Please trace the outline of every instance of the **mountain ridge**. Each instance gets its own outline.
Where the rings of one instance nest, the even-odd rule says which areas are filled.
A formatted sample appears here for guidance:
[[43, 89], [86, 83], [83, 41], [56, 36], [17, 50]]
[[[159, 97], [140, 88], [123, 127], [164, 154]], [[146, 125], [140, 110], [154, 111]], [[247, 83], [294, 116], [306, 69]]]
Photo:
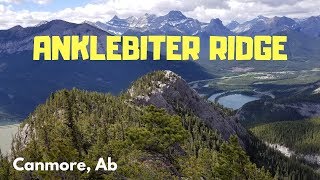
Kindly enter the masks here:
[[[128, 92], [134, 104], [143, 105], [153, 105], [158, 108], [163, 108], [172, 113], [192, 114], [198, 117], [209, 127], [215, 130], [221, 134], [223, 139], [228, 140], [233, 135], [237, 135], [245, 146], [248, 139], [248, 134], [244, 128], [238, 123], [235, 117], [228, 118], [223, 116], [216, 107], [206, 100], [200, 97], [196, 91], [190, 88], [186, 81], [176, 74], [171, 71], [164, 71], [162, 72], [154, 72], [146, 75], [135, 81], [129, 89]], [[183, 106], [183, 110], [179, 109]], [[151, 83], [146, 83], [150, 81], [151, 79]], [[148, 85], [143, 85], [145, 83]]]
[[[295, 19], [284, 16], [280, 17], [276, 16], [270, 18], [261, 15], [251, 20], [240, 23], [233, 21], [226, 25], [222, 25], [237, 34], [248, 35], [264, 35], [269, 33], [273, 34], [278, 33], [285, 30], [293, 30], [298, 32], [302, 32], [306, 35], [314, 37], [319, 37], [320, 32], [319, 28], [320, 24], [319, 20], [320, 16], [312, 16], [307, 18], [301, 19]], [[135, 21], [135, 23], [131, 23], [127, 20], [131, 17], [123, 19], [117, 18], [125, 24], [127, 24], [125, 29], [121, 32], [117, 32], [114, 34], [120, 35], [125, 34], [125, 31], [132, 31], [138, 33], [135, 31], [143, 32], [147, 32], [152, 34], [153, 31], [158, 33], [162, 32], [155, 31], [155, 27], [153, 24], [160, 26], [162, 26], [167, 23], [179, 29], [179, 31], [189, 35], [197, 35], [196, 31], [197, 32], [203, 31], [203, 27], [204, 27], [210, 24], [210, 22], [201, 22], [195, 19], [185, 16], [181, 11], [177, 11], [173, 10], [162, 16], [158, 16], [154, 15], [151, 21], [145, 21], [142, 29], [136, 28], [139, 27], [139, 21]], [[188, 32], [188, 23], [193, 29], [196, 28], [196, 30], [192, 32]], [[92, 23], [92, 25], [97, 25], [97, 27], [101, 27], [101, 22], [99, 23]], [[185, 27], [180, 30], [177, 24], [184, 25]], [[108, 31], [108, 26], [104, 26], [103, 30]], [[140, 17], [135, 17], [135, 19], [143, 19], [144, 15]], [[104, 25], [106, 25], [114, 20], [112, 19]], [[163, 34], [167, 31], [162, 30]], [[214, 31], [210, 33], [214, 35]]]
[[[181, 11], [173, 10], [161, 16], [146, 13], [139, 17], [132, 16], [125, 18], [121, 18], [116, 15], [108, 21], [104, 22], [99, 21], [95, 22], [85, 21], [83, 22], [114, 35], [123, 35], [128, 31], [132, 31], [138, 33], [147, 32], [151, 34], [162, 33], [169, 33], [175, 34], [177, 33], [189, 35], [196, 35], [198, 32], [203, 31], [203, 27], [207, 26], [211, 22], [201, 22], [196, 19], [185, 16]], [[305, 35], [313, 37], [320, 37], [320, 16], [312, 16], [300, 19], [295, 18], [291, 18], [284, 16], [280, 17], [276, 16], [272, 17], [266, 17], [261, 15], [251, 20], [248, 20], [242, 23], [239, 23], [235, 21], [232, 21], [228, 24], [222, 25], [237, 34], [248, 35], [253, 35], [274, 34], [286, 30], [292, 30], [303, 33]], [[48, 21], [43, 21], [33, 27], [38, 27], [48, 23]], [[214, 32], [210, 33], [214, 35]]]
[[[209, 128], [199, 119], [191, 114], [167, 114], [163, 109], [152, 106], [139, 105], [134, 101], [129, 101], [133, 97], [125, 93], [118, 96], [74, 89], [72, 90], [61, 90], [51, 95], [44, 104], [40, 105], [23, 123], [19, 132], [13, 142], [13, 156], [21, 156], [30, 161], [46, 159], [51, 162], [60, 161], [67, 162], [71, 159], [82, 159], [93, 168], [95, 157], [112, 156], [113, 160], [117, 162], [119, 169], [115, 172], [92, 172], [88, 174], [75, 172], [47, 172], [39, 174], [35, 172], [14, 172], [12, 176], [29, 178], [38, 177], [62, 177], [85, 178], [130, 177], [134, 179], [138, 177], [151, 177], [165, 179], [172, 177], [221, 177], [225, 176], [219, 169], [226, 169], [216, 164], [225, 161], [218, 159], [214, 161], [213, 157], [217, 156], [223, 158], [224, 149], [229, 150], [235, 155], [239, 156], [237, 160], [242, 162], [232, 165], [244, 169], [240, 172], [234, 171], [227, 176], [242, 177], [244, 173], [253, 178], [258, 177], [270, 179], [270, 174], [263, 169], [259, 169], [251, 162], [246, 154], [239, 145], [236, 136], [230, 138], [230, 142], [222, 141], [219, 134]], [[170, 87], [177, 83], [185, 85], [183, 91], [193, 91], [183, 79], [168, 71], [158, 71], [141, 77], [149, 80], [140, 82], [148, 84], [161, 79], [166, 81], [160, 81]], [[201, 175], [192, 174], [185, 163], [189, 163], [189, 158], [194, 158], [199, 160], [203, 158], [209, 161], [205, 168], [195, 163], [201, 170]], [[134, 83], [129, 92], [138, 96], [144, 89], [134, 89], [139, 83]], [[206, 173], [208, 165], [218, 168], [218, 170], [209, 170], [217, 173]], [[203, 153], [208, 154], [207, 159], [203, 157]], [[225, 159], [229, 163], [233, 164], [229, 159]], [[213, 110], [214, 114], [217, 115], [217, 110]], [[154, 92], [157, 89], [149, 89]], [[188, 101], [188, 97], [182, 97]], [[134, 171], [129, 170], [135, 167]], [[179, 90], [175, 92], [183, 93]], [[222, 121], [217, 119], [212, 121]]]
[[[13, 143], [13, 157], [24, 157], [29, 162], [47, 160], [51, 162], [74, 162], [78, 160], [84, 160], [89, 166], [94, 167], [96, 157], [112, 156], [113, 160], [117, 162], [119, 168], [116, 173], [99, 171], [87, 174], [78, 172], [46, 172], [42, 173], [32, 172], [18, 172], [13, 170], [8, 166], [0, 166], [0, 170], [4, 169], [2, 175], [11, 172], [13, 177], [19, 179], [24, 178], [45, 177], [92, 178], [121, 178], [126, 177], [135, 179], [143, 177], [165, 179], [176, 177], [192, 177], [196, 179], [205, 177], [209, 179], [227, 179], [231, 177], [237, 179], [272, 179], [271, 174], [263, 168], [263, 163], [258, 165], [251, 162], [267, 162], [265, 167], [272, 171], [272, 176], [279, 178], [295, 177], [314, 178], [319, 177], [310, 168], [302, 166], [280, 155], [253, 139], [248, 149], [248, 153], [256, 153], [250, 158], [240, 146], [237, 139], [238, 134], [233, 134], [228, 141], [222, 140], [220, 135], [223, 131], [224, 125], [219, 129], [209, 128], [200, 117], [195, 116], [199, 110], [191, 111], [192, 99], [196, 102], [204, 103], [186, 83], [183, 79], [169, 71], [158, 71], [144, 76], [132, 85], [128, 92], [116, 97], [109, 94], [83, 91], [77, 89], [67, 90], [61, 90], [54, 93], [25, 120]], [[153, 98], [152, 94], [163, 94], [163, 98], [170, 96], [166, 99], [168, 103], [170, 98], [176, 97], [179, 102], [174, 110], [176, 114], [169, 114], [170, 108], [163, 109], [155, 108], [156, 102], [144, 105], [134, 100], [139, 96], [145, 99], [146, 94], [150, 94], [150, 102]], [[214, 108], [212, 121], [222, 122], [220, 111]], [[10, 163], [0, 155], [0, 162]], [[204, 105], [213, 108], [208, 102]], [[224, 123], [235, 123], [229, 120]], [[230, 115], [226, 114], [225, 120]], [[185, 113], [190, 110], [190, 114]], [[175, 103], [171, 102], [171, 106]]]
[[22, 28], [18, 27], [15, 27], [8, 30], [0, 30], [0, 52], [3, 54], [11, 54], [24, 51], [29, 51], [33, 49], [33, 37], [43, 35], [50, 36], [57, 35], [55, 36], [72, 35], [95, 35], [100, 36], [111, 35], [106, 32], [93, 26], [86, 23], [78, 24], [65, 21], [61, 20], [52, 20], [52, 21], [42, 24], [39, 26]]

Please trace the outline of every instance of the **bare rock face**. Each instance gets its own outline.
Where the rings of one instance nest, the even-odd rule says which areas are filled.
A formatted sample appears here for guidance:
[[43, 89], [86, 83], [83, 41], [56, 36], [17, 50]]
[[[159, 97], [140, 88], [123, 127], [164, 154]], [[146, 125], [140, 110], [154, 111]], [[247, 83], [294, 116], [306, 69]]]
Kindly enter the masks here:
[[235, 117], [223, 117], [222, 113], [212, 104], [208, 101], [200, 97], [197, 92], [190, 87], [189, 86], [186, 81], [176, 74], [170, 71], [159, 71], [157, 72], [151, 73], [141, 78], [135, 83], [132, 86], [128, 91], [134, 103], [138, 105], [153, 105], [159, 108], [163, 108], [172, 114], [184, 112], [192, 113], [194, 115], [198, 117], [209, 127], [220, 133], [222, 137], [226, 140], [232, 135], [237, 135], [245, 145], [248, 138], [248, 134], [245, 128], [239, 123]]

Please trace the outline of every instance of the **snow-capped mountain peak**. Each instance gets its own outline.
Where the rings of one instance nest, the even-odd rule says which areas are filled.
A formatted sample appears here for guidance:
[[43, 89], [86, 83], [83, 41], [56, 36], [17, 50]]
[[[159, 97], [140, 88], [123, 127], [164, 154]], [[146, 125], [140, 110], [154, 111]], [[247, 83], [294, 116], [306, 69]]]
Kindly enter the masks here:
[[109, 21], [105, 23], [100, 22], [92, 23], [87, 23], [115, 35], [145, 35], [155, 34], [178, 35], [197, 35], [200, 33], [225, 35], [236, 34], [252, 36], [257, 35], [272, 35], [280, 32], [291, 31], [301, 32], [314, 37], [320, 37], [320, 16], [314, 16], [303, 19], [292, 19], [284, 16], [280, 17], [277, 16], [273, 17], [268, 17], [260, 15], [253, 19], [240, 24], [236, 21], [232, 21], [225, 27], [220, 19], [213, 19], [208, 23], [201, 22], [197, 20], [186, 16], [180, 11], [171, 11], [162, 16], [158, 16], [146, 13], [140, 17], [131, 16], [127, 18], [121, 18], [116, 15]]
[[228, 29], [228, 28], [223, 25], [222, 21], [218, 18], [214, 19], [211, 19], [210, 23], [206, 25], [202, 26], [202, 27], [201, 31], [206, 33], [210, 35], [210, 34], [219, 35], [229, 35], [233, 33]]
[[308, 35], [310, 35], [314, 37], [320, 37], [320, 16], [311, 16], [311, 17], [301, 20], [298, 23], [298, 29], [304, 33]]
[[123, 19], [119, 18], [116, 14], [111, 20], [107, 22], [107, 24], [119, 26], [127, 26], [129, 24], [126, 19]]
[[137, 22], [138, 18], [134, 16], [131, 16], [127, 18], [124, 20], [132, 26], [134, 26]]
[[166, 15], [164, 16], [168, 18], [168, 20], [169, 20], [173, 21], [185, 19], [188, 18], [180, 11], [171, 11]]
[[285, 31], [291, 29], [295, 26], [296, 22], [296, 21], [290, 18], [284, 16], [282, 17], [278, 17], [276, 16], [272, 18], [264, 17], [266, 16], [259, 16], [249, 21], [243, 23], [237, 26], [236, 28], [232, 29], [232, 31], [238, 33], [248, 35], [260, 35], [273, 34], [278, 32]]
[[109, 20], [112, 21], [116, 21], [121, 19], [116, 15], [114, 15], [112, 19]]
[[219, 26], [223, 26], [223, 25], [222, 21], [218, 18], [214, 19], [211, 19], [210, 23], [208, 24], [213, 24]]
[[41, 21], [35, 26], [38, 27], [40, 26], [48, 23], [48, 21]]
[[232, 30], [236, 28], [240, 25], [240, 23], [236, 21], [231, 21], [226, 27], [230, 30]]

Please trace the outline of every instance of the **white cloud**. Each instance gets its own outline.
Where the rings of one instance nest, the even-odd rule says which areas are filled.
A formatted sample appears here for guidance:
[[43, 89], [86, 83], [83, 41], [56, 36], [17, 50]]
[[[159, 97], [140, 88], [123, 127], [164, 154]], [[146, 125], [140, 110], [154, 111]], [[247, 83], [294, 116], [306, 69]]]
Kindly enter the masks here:
[[[223, 9], [215, 10], [208, 8], [197, 8], [193, 11], [187, 13], [191, 16], [193, 15], [197, 18], [204, 21], [214, 17], [220, 18], [225, 24], [232, 20], [236, 20], [240, 22], [250, 20], [260, 15], [263, 15], [268, 17], [281, 16], [287, 16], [293, 18], [302, 18], [312, 16], [316, 16], [320, 15], [320, 1], [316, 2], [312, 0], [303, 0], [292, 4], [293, 0], [287, 0], [288, 3], [286, 4], [282, 2], [275, 6], [268, 4], [264, 1], [272, 1], [270, 0], [229, 0], [228, 2], [230, 9]], [[277, 2], [277, 0], [274, 1]]]
[[[270, 16], [308, 17], [306, 16], [319, 15], [320, 9], [320, 1], [308, 0], [285, 0], [280, 2], [279, 0], [227, 0], [223, 1], [219, 0], [144, 0], [109, 0], [105, 1], [99, 0], [94, 3], [89, 3], [80, 7], [67, 8], [53, 13], [40, 11], [30, 11], [26, 10], [14, 11], [11, 5], [6, 5], [2, 4], [4, 1], [13, 3], [14, 2], [18, 2], [21, 0], [0, 0], [0, 29], [4, 29], [18, 24], [24, 26], [34, 25], [43, 20], [61, 19], [73, 22], [79, 23], [86, 20], [93, 21], [107, 21], [115, 15], [122, 17], [135, 16], [140, 16], [146, 13], [153, 13], [158, 15], [162, 15], [169, 12], [171, 10], [180, 10], [185, 14], [190, 17], [196, 18], [202, 21], [208, 22], [213, 18], [218, 18], [222, 19], [224, 23], [234, 20], [242, 22], [253, 18], [259, 15]], [[32, 0], [35, 2], [42, 4], [50, 2], [50, 0]]]
[[42, 4], [49, 4], [47, 3], [51, 2], [51, 0], [33, 0], [34, 3], [40, 4], [44, 5]]
[[0, 0], [0, 3], [15, 4], [21, 3], [23, 2], [28, 3], [32, 2], [38, 4], [47, 4], [53, 0]]
[[0, 3], [19, 3], [22, 1], [20, 0], [0, 0]]
[[251, 2], [258, 2], [269, 5], [275, 7], [280, 5], [289, 4], [293, 5], [299, 2], [301, 0], [246, 0], [248, 3], [248, 1]]

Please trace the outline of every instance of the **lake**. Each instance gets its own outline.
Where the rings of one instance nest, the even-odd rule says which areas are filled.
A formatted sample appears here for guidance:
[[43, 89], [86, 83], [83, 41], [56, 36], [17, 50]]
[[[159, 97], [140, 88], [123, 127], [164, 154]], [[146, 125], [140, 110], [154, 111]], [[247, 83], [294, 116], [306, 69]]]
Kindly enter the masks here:
[[223, 96], [217, 99], [215, 99], [223, 93], [216, 93], [218, 94], [214, 94], [207, 99], [213, 102], [217, 102], [225, 107], [236, 110], [240, 108], [245, 104], [252, 101], [259, 100], [259, 98], [257, 97], [240, 94], [234, 94]]

